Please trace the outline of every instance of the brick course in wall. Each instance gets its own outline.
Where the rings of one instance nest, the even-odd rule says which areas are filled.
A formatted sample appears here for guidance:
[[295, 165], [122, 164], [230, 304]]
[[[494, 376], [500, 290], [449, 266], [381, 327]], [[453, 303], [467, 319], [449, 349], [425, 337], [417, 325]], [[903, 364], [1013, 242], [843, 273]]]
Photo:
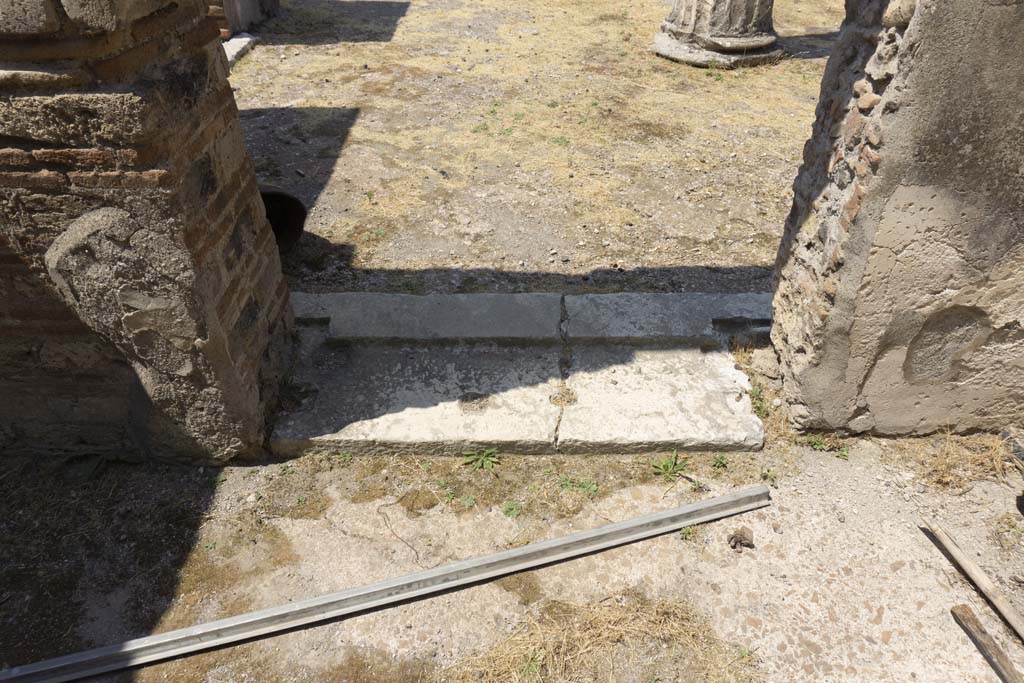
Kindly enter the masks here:
[[243, 142], [217, 31], [202, 0], [63, 0], [15, 0], [16, 13], [0, 9], [0, 59], [17, 53], [19, 61], [0, 64], [0, 356], [0, 389], [7, 407], [0, 413], [0, 446], [7, 450], [134, 447], [156, 457], [215, 462], [262, 452], [266, 419], [288, 356], [291, 316], [277, 252]]

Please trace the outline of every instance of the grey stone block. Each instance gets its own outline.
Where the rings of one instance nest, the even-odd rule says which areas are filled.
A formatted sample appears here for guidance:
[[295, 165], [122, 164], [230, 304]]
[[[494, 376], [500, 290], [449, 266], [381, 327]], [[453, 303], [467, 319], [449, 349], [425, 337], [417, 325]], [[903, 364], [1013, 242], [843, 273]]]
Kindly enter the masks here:
[[247, 33], [238, 33], [228, 40], [223, 42], [223, 47], [227, 61], [229, 66], [233, 66], [257, 44], [259, 38]]
[[330, 316], [330, 337], [335, 340], [412, 340], [439, 341], [449, 339], [529, 340], [554, 342], [559, 340], [560, 294], [484, 294], [414, 295], [371, 293], [341, 293], [320, 296], [325, 300], [319, 304]]
[[567, 334], [569, 341], [602, 339], [623, 341], [627, 340], [713, 342], [719, 340], [728, 328], [748, 322], [753, 325], [770, 321], [772, 295], [768, 293], [653, 293], [620, 293], [566, 296]]

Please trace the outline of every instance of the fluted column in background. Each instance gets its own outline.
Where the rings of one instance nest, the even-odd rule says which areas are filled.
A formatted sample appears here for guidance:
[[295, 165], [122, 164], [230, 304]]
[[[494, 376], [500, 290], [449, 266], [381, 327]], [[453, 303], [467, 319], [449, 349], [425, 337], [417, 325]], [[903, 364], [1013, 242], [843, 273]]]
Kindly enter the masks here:
[[655, 40], [654, 50], [658, 54], [669, 59], [701, 67], [734, 68], [774, 62], [782, 56], [782, 51], [775, 47], [777, 37], [774, 31], [772, 17], [774, 0], [674, 0], [673, 7]]

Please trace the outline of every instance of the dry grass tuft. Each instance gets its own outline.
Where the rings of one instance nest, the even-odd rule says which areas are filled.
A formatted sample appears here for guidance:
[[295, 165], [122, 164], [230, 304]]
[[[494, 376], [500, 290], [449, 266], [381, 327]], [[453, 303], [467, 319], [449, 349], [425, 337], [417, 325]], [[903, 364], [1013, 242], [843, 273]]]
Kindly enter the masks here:
[[729, 347], [737, 366], [749, 377], [751, 384], [750, 396], [753, 410], [764, 425], [766, 447], [777, 444], [784, 445], [792, 445], [796, 439], [796, 435], [790, 425], [784, 404], [778, 407], [773, 406], [775, 399], [781, 398], [780, 394], [771, 387], [769, 382], [753, 368], [753, 357], [754, 349], [750, 345], [733, 342]]
[[986, 479], [1004, 481], [1012, 465], [1010, 452], [1005, 440], [997, 434], [979, 434], [964, 436], [948, 433], [935, 437], [892, 441], [887, 451], [891, 459], [897, 460], [901, 463], [912, 463], [915, 469], [926, 483], [942, 488], [957, 489], [964, 488], [973, 481]]
[[454, 683], [485, 681], [492, 683], [586, 683], [617, 680], [663, 680], [664, 675], [713, 683], [736, 683], [754, 680], [754, 653], [733, 647], [718, 639], [703, 616], [690, 606], [679, 602], [651, 601], [633, 592], [595, 604], [578, 605], [555, 601], [546, 603], [539, 617], [522, 625], [509, 638], [481, 656], [463, 661], [448, 669], [436, 673], [433, 680]]

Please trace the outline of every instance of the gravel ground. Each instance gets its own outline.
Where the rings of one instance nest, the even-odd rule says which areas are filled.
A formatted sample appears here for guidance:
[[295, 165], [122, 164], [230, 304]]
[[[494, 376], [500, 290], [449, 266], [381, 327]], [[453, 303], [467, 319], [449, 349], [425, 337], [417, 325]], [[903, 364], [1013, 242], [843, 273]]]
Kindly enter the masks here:
[[791, 200], [790, 187], [811, 125], [826, 54], [842, 15], [842, 0], [778, 0], [775, 17], [788, 58], [776, 65], [732, 72], [692, 69], [657, 57], [648, 49], [666, 10], [665, 0], [557, 0], [425, 0], [417, 3], [285, 0], [285, 12], [261, 30], [262, 41], [230, 76], [260, 180], [295, 193], [311, 208], [305, 238], [285, 266], [295, 290], [462, 291], [764, 290], [770, 287], [770, 271]]

